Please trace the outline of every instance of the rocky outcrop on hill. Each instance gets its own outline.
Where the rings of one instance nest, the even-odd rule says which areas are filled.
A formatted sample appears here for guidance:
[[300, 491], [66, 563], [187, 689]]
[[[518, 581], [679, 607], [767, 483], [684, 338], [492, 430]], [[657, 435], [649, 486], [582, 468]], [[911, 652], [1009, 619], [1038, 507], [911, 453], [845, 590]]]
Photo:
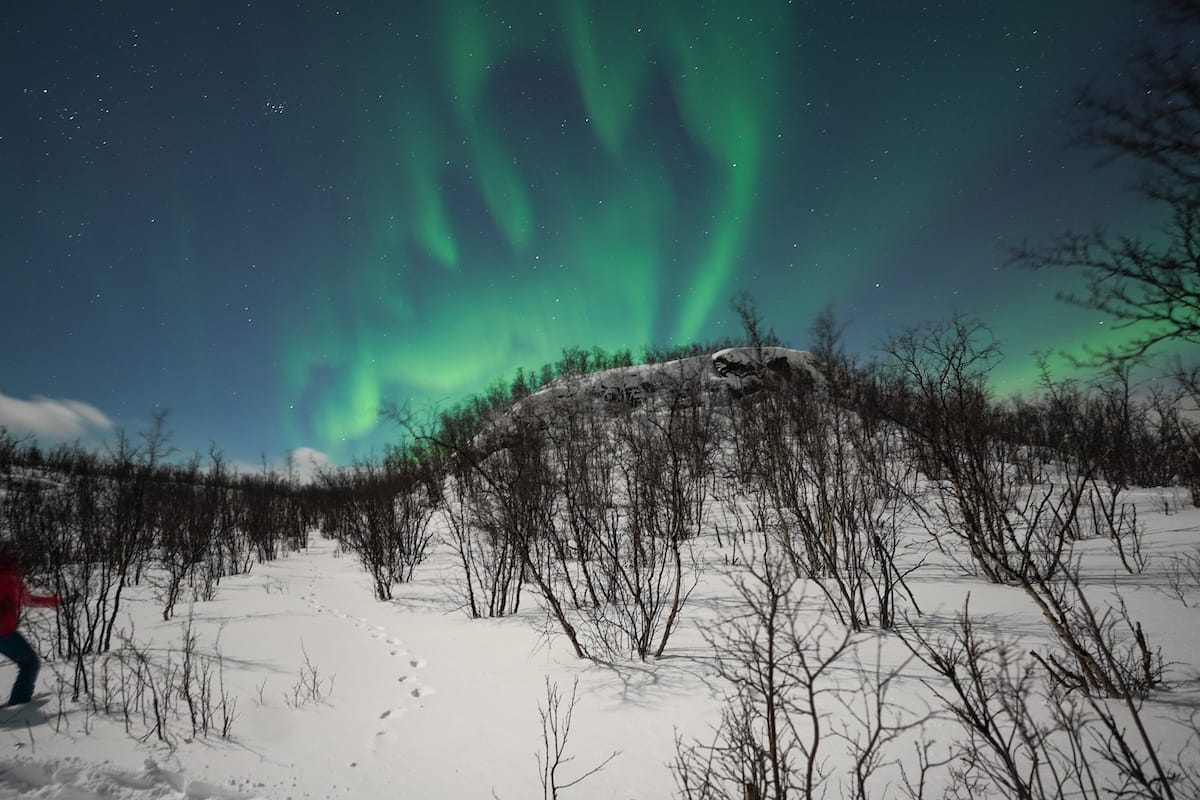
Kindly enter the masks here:
[[820, 383], [821, 379], [810, 353], [782, 347], [728, 348], [712, 354], [667, 362], [618, 368], [585, 375], [563, 377], [544, 387], [521, 404], [559, 401], [586, 396], [603, 401], [639, 405], [655, 395], [684, 389], [694, 390], [696, 384], [709, 393], [724, 391], [736, 395], [745, 395], [758, 390], [769, 377], [792, 378]]

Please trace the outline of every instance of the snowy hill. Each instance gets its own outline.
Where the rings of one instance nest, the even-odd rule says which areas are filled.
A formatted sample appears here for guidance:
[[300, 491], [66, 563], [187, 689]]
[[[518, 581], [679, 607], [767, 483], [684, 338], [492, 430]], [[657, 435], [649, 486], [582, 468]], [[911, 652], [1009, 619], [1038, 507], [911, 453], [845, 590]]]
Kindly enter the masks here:
[[[1184, 486], [1111, 486], [1067, 456], [994, 442], [980, 479], [994, 481], [988, 538], [973, 534], [951, 479], [921, 475], [903, 435], [812, 393], [753, 394], [764, 370], [819, 381], [805, 352], [744, 350], [564, 379], [525, 399], [526, 408], [566, 402], [580, 414], [556, 414], [445, 477], [443, 497], [409, 474], [347, 470], [343, 495], [305, 490], [290, 498], [287, 486], [159, 481], [160, 502], [147, 525], [143, 569], [127, 576], [110, 651], [63, 658], [64, 621], [94, 618], [93, 606], [28, 611], [21, 627], [46, 659], [39, 683], [47, 702], [36, 709], [0, 709], [0, 798], [526, 798], [739, 798], [772, 780], [768, 730], [786, 758], [778, 770], [796, 796], [1008, 797], [1004, 781], [1028, 778], [1080, 797], [1118, 796], [1138, 769], [1148, 798], [1168, 775], [1181, 798], [1200, 795], [1200, 514]], [[109, 518], [69, 511], [124, 495], [112, 473], [64, 477], [39, 496], [40, 479], [13, 481], [3, 490], [5, 535], [36, 533], [67, 555], [36, 573], [83, 594], [116, 585], [110, 552], [82, 548]], [[739, 403], [656, 404], [679, 380], [747, 398]], [[172, 515], [212, 496], [225, 511], [180, 525]], [[55, 525], [33, 525], [19, 514], [44, 500]], [[369, 573], [370, 563], [395, 557], [411, 571]], [[608, 414], [606, 402], [636, 400], [638, 414]], [[163, 600], [174, 589], [181, 594], [172, 617]], [[16, 673], [0, 659], [0, 684]]]

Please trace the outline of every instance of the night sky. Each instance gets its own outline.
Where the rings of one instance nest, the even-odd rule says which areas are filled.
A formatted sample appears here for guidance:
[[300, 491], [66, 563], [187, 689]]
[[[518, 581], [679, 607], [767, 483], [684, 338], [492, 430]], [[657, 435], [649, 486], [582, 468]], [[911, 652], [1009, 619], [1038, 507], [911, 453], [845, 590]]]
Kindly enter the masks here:
[[1056, 303], [1054, 293], [1073, 279], [1006, 268], [1004, 244], [1040, 240], [1064, 227], [1144, 230], [1157, 213], [1126, 189], [1132, 172], [1094, 167], [1096, 154], [1068, 148], [1074, 94], [1085, 82], [1116, 86], [1134, 41], [1154, 34], [1149, 10], [1136, 2], [666, 2], [407, 0], [400, 2], [156, 2], [12, 3], [0, 14], [0, 254], [4, 301], [0, 319], [0, 425], [89, 442], [144, 428], [155, 408], [169, 408], [175, 446], [186, 452], [216, 446], [248, 465], [308, 446], [344, 463], [399, 437], [377, 414], [381, 402], [444, 403], [555, 358], [565, 345], [631, 349], [735, 334], [729, 298], [746, 289], [778, 335], [801, 347], [814, 312], [833, 303], [855, 349], [867, 351], [904, 326], [969, 311], [989, 322], [1010, 356], [995, 376], [1002, 391], [1029, 384], [1034, 349], [1075, 348], [1104, 334], [1103, 317]]

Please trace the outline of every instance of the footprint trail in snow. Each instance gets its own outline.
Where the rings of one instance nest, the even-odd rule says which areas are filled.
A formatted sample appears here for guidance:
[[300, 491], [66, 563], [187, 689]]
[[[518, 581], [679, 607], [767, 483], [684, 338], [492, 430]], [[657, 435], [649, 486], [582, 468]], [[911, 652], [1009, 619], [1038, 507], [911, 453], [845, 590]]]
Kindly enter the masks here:
[[397, 679], [399, 687], [394, 697], [387, 698], [397, 704], [384, 707], [378, 711], [376, 721], [379, 725], [373, 736], [373, 745], [378, 746], [393, 736], [393, 729], [412, 707], [421, 708], [425, 698], [435, 693], [433, 688], [424, 683], [420, 678], [420, 673], [427, 665], [427, 660], [411, 655], [403, 646], [401, 640], [391, 635], [383, 625], [370, 625], [366, 619], [354, 616], [322, 603], [317, 599], [314, 589], [310, 584], [308, 593], [302, 598], [315, 612], [350, 622], [352, 626], [366, 633], [372, 640], [379, 641], [390, 648], [389, 656], [397, 658], [402, 666]]

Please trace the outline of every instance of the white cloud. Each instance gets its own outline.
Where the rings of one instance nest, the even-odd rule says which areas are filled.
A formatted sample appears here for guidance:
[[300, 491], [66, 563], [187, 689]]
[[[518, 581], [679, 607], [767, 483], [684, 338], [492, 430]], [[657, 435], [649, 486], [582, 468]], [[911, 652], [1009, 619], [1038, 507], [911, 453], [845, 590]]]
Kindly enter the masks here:
[[[320, 470], [333, 468], [334, 464], [326, 453], [309, 447], [299, 447], [292, 450], [282, 459], [277, 462], [266, 463], [266, 470], [281, 476], [286, 476], [288, 471], [287, 459], [289, 455], [292, 462], [291, 466], [297, 481], [301, 484], [311, 482]], [[263, 473], [264, 465], [260, 462], [256, 464], [244, 461], [236, 460], [227, 465], [241, 475], [259, 475]]]
[[326, 453], [309, 447], [300, 447], [292, 450], [289, 454], [291, 456], [298, 480], [302, 483], [307, 483], [314, 479], [318, 472], [333, 467], [332, 461]]
[[94, 429], [110, 429], [114, 427], [113, 421], [99, 409], [83, 401], [35, 396], [30, 400], [23, 400], [0, 393], [0, 425], [15, 433], [31, 433], [37, 435], [65, 438], [79, 437]]

